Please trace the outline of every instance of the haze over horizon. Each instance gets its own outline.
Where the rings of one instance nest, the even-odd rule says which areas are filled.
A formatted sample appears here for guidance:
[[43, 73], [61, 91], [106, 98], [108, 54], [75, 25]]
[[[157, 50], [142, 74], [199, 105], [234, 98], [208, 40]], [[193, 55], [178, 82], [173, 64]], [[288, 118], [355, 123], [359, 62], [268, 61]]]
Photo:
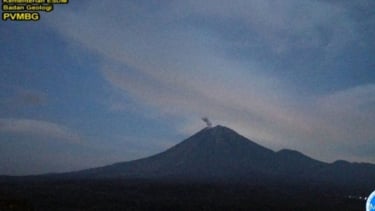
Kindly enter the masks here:
[[171, 1], [151, 1], [147, 2], [114, 0], [110, 3], [97, 0], [71, 0], [68, 5], [58, 6], [50, 13], [44, 13], [40, 22], [0, 22], [0, 64], [0, 174], [22, 175], [76, 170], [145, 157], [165, 150], [193, 134], [205, 126], [201, 119], [207, 116], [213, 123], [227, 126], [257, 143], [275, 151], [285, 148], [297, 150], [315, 159], [330, 162], [341, 159], [356, 162], [375, 162], [375, 12], [375, 2], [370, 0], [344, 1], [308, 0], [303, 2], [295, 0], [236, 0], [232, 1], [212, 0], [175, 2]]

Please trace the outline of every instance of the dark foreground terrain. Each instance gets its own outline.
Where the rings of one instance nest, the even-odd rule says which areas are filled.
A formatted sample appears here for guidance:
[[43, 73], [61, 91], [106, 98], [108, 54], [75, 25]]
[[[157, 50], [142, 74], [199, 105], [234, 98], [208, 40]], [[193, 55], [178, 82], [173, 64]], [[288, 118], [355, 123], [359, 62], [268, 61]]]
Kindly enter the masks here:
[[109, 180], [60, 180], [0, 181], [0, 211], [11, 210], [258, 210], [348, 210], [364, 211], [366, 201], [351, 196], [359, 196], [369, 194], [371, 190], [351, 188], [340, 188], [328, 185], [307, 185], [281, 185], [277, 183], [266, 185], [242, 184], [223, 184], [215, 182], [196, 183], [184, 182], [165, 182], [146, 180], [128, 180], [113, 179]]

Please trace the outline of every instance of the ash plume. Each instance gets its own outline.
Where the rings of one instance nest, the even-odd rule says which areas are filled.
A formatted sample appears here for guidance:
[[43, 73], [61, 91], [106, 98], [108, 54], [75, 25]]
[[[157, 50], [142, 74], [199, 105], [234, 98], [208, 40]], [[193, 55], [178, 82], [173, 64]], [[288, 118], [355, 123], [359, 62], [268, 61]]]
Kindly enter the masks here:
[[211, 128], [212, 127], [212, 123], [211, 122], [207, 117], [203, 117], [202, 120], [206, 123], [207, 127], [207, 128]]

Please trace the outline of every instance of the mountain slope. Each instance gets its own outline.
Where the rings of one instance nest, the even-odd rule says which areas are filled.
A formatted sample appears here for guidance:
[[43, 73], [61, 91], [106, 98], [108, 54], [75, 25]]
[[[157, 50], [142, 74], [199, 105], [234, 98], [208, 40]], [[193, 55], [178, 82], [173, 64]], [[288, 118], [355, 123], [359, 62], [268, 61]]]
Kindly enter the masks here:
[[238, 179], [252, 181], [272, 180], [297, 181], [314, 181], [343, 184], [349, 183], [354, 184], [358, 184], [375, 185], [375, 165], [367, 164], [354, 164], [347, 162], [337, 162], [330, 164], [313, 159], [299, 152], [291, 150], [283, 150], [275, 152], [257, 144], [228, 128], [221, 126], [217, 126], [212, 128], [205, 128], [187, 139], [165, 151], [153, 156], [133, 161], [116, 163], [112, 165], [64, 174], [69, 177], [100, 178], [170, 178], [197, 179], [212, 179], [216, 178], [225, 179]]
[[257, 171], [262, 166], [271, 164], [269, 158], [274, 156], [274, 152], [255, 143], [238, 134], [229, 128], [218, 126], [213, 128], [206, 128], [180, 143], [162, 153], [146, 158], [134, 161], [128, 162], [117, 163], [110, 166], [79, 172], [80, 175], [88, 175], [102, 177], [124, 176], [129, 177], [168, 177], [172, 176], [191, 177], [235, 176], [248, 174], [252, 172], [262, 173]]

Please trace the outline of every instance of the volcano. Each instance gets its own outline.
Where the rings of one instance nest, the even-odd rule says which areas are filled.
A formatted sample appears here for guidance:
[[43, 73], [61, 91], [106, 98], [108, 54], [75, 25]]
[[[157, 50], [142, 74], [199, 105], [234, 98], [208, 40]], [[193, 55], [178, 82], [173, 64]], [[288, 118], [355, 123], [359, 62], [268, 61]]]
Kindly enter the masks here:
[[360, 185], [358, 184], [371, 185], [375, 185], [375, 165], [363, 163], [351, 163], [344, 161], [337, 161], [333, 163], [328, 163], [316, 160], [305, 155], [297, 151], [286, 149], [276, 152], [266, 148], [248, 139], [229, 128], [220, 125], [215, 127], [209, 127], [205, 128], [178, 144], [158, 154], [145, 158], [137, 160], [117, 163], [107, 166], [62, 174], [58, 174], [61, 176], [85, 178], [137, 178], [170, 179], [209, 180], [217, 179], [224, 180], [257, 181], [274, 180], [308, 182], [319, 182]]
[[266, 148], [244, 137], [229, 128], [221, 126], [216, 126], [203, 129], [180, 143], [158, 154], [138, 160], [116, 163], [112, 165], [72, 172], [20, 177], [0, 177], [0, 210], [9, 210], [9, 207], [20, 207], [15, 210], [260, 210], [360, 210], [364, 208], [363, 197], [368, 195], [375, 187], [375, 165], [363, 163], [352, 163], [345, 161], [337, 161], [333, 163], [322, 162], [309, 157], [295, 150], [286, 149], [276, 152]]

